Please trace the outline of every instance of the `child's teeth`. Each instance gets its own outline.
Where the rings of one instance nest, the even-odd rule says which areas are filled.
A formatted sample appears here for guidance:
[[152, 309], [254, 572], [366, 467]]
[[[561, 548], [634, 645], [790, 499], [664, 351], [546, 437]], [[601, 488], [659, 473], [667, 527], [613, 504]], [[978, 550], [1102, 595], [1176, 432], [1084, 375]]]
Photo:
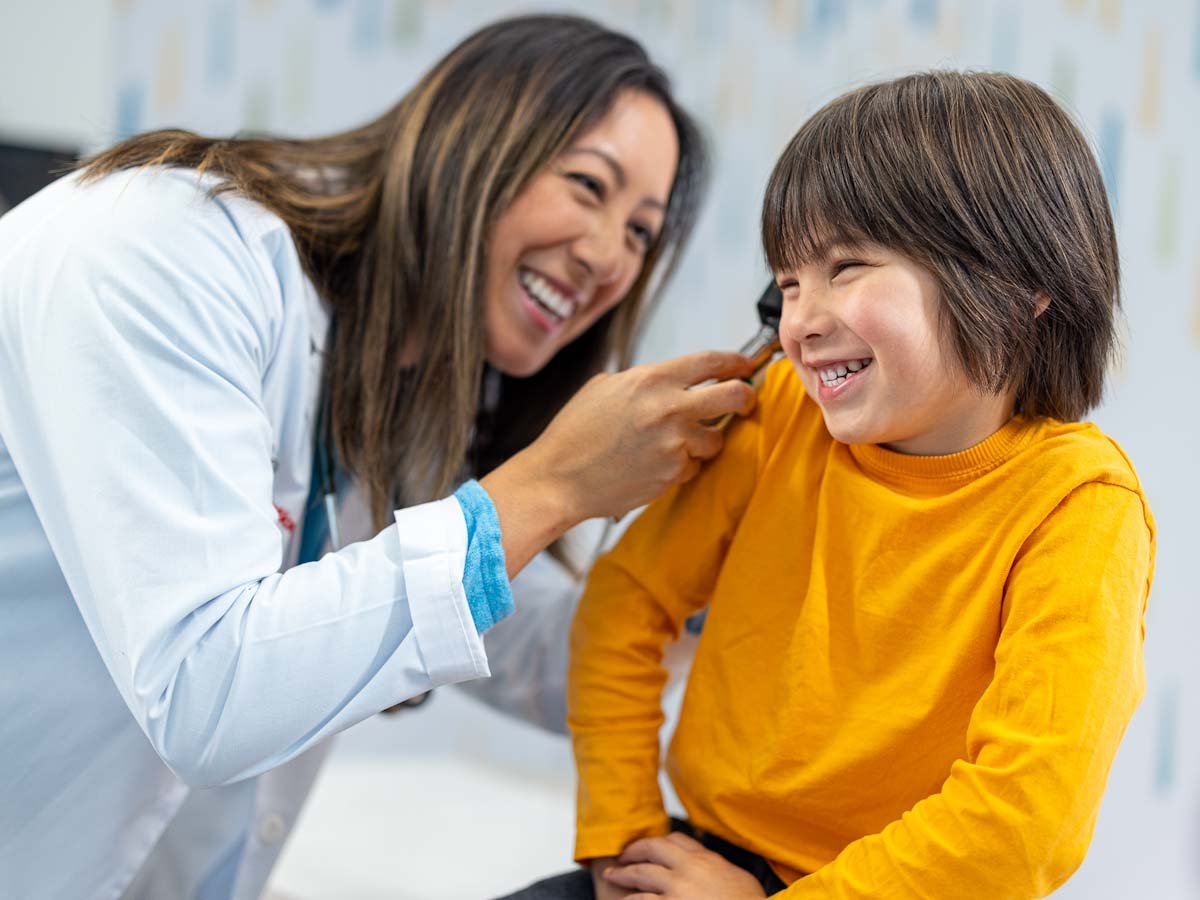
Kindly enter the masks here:
[[836, 386], [846, 381], [850, 375], [859, 372], [872, 362], [871, 358], [856, 360], [824, 369], [819, 372], [822, 382], [828, 386]]

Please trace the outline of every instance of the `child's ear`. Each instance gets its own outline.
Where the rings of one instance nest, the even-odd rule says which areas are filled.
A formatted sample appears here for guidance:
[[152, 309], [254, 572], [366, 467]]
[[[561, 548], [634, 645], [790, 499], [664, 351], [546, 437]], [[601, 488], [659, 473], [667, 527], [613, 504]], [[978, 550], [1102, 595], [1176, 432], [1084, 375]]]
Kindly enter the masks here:
[[1049, 306], [1051, 299], [1049, 295], [1043, 291], [1039, 291], [1034, 294], [1035, 310], [1035, 318], [1040, 317]]

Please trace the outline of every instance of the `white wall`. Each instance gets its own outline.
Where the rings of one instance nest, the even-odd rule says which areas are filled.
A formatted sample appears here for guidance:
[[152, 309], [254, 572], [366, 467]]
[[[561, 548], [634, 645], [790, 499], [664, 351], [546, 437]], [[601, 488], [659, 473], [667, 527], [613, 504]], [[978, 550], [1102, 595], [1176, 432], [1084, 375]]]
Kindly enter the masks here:
[[0, 142], [45, 144], [54, 147], [91, 149], [112, 140], [114, 119], [113, 10], [108, 0], [0, 0]]

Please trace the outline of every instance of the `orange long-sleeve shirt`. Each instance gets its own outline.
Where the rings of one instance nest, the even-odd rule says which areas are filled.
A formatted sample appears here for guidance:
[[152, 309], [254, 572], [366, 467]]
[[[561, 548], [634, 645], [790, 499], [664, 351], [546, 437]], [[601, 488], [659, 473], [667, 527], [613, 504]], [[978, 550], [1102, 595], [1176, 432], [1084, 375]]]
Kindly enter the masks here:
[[568, 715], [580, 778], [576, 858], [612, 855], [638, 837], [668, 830], [658, 785], [663, 648], [691, 613], [710, 605], [667, 763], [668, 774], [694, 824], [766, 857], [789, 885], [788, 898], [1040, 897], [1067, 879], [1085, 855], [1117, 744], [1144, 690], [1143, 617], [1154, 563], [1154, 525], [1136, 475], [1119, 448], [1092, 425], [1016, 418], [978, 446], [947, 457], [916, 457], [833, 441], [789, 365], [771, 370], [756, 413], [730, 433], [724, 452], [694, 480], [651, 505], [595, 569], [573, 626]]

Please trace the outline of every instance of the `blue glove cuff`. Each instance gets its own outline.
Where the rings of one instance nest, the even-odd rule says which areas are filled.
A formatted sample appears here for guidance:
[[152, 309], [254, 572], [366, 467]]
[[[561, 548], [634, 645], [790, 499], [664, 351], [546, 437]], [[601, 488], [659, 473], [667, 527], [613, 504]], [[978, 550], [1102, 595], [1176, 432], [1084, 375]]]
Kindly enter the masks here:
[[514, 603], [507, 574], [497, 513], [490, 497], [477, 481], [472, 480], [463, 484], [453, 495], [462, 509], [466, 525], [467, 547], [463, 578], [464, 591], [478, 633], [481, 634], [514, 611]]

